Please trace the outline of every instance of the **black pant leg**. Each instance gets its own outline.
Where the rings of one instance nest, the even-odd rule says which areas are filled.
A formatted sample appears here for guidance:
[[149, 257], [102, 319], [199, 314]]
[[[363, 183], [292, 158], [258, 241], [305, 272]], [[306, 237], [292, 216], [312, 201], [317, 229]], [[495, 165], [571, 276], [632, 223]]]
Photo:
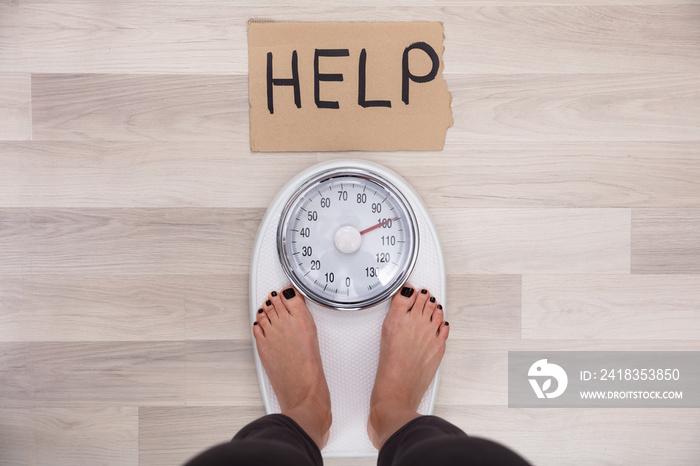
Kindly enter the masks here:
[[285, 466], [289, 465], [312, 466], [321, 466], [323, 462], [321, 454], [317, 446], [304, 430], [293, 420], [287, 416], [280, 414], [274, 414], [265, 416], [247, 425], [238, 432], [230, 442], [216, 446], [200, 454], [188, 462], [185, 466]]
[[485, 465], [529, 466], [524, 459], [511, 450], [497, 443], [484, 439], [470, 437], [460, 429], [452, 424], [436, 416], [421, 416], [409, 422], [390, 437], [380, 451], [377, 466], [422, 466], [434, 464], [442, 466]]

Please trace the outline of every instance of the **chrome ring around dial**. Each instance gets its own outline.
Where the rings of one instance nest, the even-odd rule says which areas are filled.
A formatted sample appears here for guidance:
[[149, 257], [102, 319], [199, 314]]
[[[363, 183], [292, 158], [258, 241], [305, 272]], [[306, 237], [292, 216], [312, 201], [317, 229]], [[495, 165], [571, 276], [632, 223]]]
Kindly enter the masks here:
[[418, 254], [419, 238], [417, 221], [413, 210], [400, 191], [379, 174], [361, 168], [336, 168], [319, 173], [302, 183], [290, 198], [282, 212], [277, 232], [277, 248], [281, 266], [292, 283], [304, 296], [321, 305], [341, 310], [358, 310], [373, 306], [389, 298], [405, 283], [414, 267]]

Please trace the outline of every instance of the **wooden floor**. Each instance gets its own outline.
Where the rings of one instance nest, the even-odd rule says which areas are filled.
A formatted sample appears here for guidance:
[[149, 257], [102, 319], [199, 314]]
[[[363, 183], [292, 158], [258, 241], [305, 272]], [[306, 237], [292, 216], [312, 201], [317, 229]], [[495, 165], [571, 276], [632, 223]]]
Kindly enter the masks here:
[[[0, 0], [0, 465], [178, 465], [205, 447], [229, 439], [240, 427], [264, 413], [254, 368], [247, 304], [248, 268], [256, 230], [272, 197], [294, 174], [318, 161], [349, 156], [371, 159], [398, 171], [421, 193], [434, 218], [447, 260], [450, 338], [435, 412], [472, 434], [502, 441], [538, 465], [629, 464], [700, 465], [700, 409], [508, 409], [507, 404], [507, 350], [700, 350], [700, 4], [695, 0], [583, 1], [503, 0], [492, 5], [454, 0], [416, 0], [399, 7], [389, 0], [339, 6], [309, 0], [229, 2], [195, 1]], [[250, 17], [284, 20], [433, 20], [445, 22], [445, 78], [453, 98], [454, 124], [442, 152], [358, 153], [251, 153], [249, 149], [246, 22]], [[330, 465], [372, 465], [369, 459], [334, 459]]]

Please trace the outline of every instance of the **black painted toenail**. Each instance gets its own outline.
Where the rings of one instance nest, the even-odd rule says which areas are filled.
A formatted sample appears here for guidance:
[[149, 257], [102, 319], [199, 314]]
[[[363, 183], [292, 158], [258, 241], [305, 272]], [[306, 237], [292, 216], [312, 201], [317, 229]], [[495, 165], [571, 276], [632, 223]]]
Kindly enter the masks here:
[[441, 304], [440, 304], [436, 307], [441, 310], [443, 309], [443, 308]]
[[295, 297], [295, 290], [292, 288], [288, 288], [282, 291], [283, 296], [287, 299], [291, 299]]
[[277, 296], [277, 292], [276, 291], [272, 291], [271, 294], [272, 297], [276, 297]]
[[258, 322], [254, 322], [253, 326], [254, 326], [258, 325]]
[[403, 287], [400, 293], [403, 296], [409, 298], [411, 297], [414, 291], [414, 289], [410, 287], [404, 286], [406, 287]]
[[427, 294], [427, 289], [422, 289], [421, 292], [421, 294]]
[[449, 326], [449, 322], [445, 322], [445, 326]]
[[264, 305], [271, 306], [271, 304], [272, 304], [270, 300], [268, 300], [264, 303], [266, 304]]
[[435, 303], [436, 300], [435, 297], [431, 297], [430, 300], [431, 303]]
[[263, 313], [263, 309], [261, 307], [257, 312], [259, 313], [257, 314], [261, 314]]

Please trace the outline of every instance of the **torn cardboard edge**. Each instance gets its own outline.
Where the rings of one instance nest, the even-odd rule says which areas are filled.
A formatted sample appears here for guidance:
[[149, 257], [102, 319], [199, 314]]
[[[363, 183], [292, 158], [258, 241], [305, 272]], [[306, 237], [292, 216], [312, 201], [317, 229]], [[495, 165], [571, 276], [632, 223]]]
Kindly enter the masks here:
[[451, 106], [452, 99], [443, 76], [444, 26], [438, 22], [329, 22], [311, 23], [250, 20], [248, 26], [250, 125], [251, 151], [350, 151], [443, 150], [447, 128], [453, 125]]

